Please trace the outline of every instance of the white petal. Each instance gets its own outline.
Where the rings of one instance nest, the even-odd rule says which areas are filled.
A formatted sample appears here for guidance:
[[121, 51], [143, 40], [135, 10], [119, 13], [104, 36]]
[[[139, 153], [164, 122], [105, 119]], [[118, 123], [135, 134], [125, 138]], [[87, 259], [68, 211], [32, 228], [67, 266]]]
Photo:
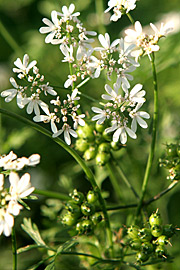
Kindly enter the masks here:
[[136, 118], [139, 125], [143, 128], [147, 128], [149, 126], [147, 124], [141, 117], [137, 116]]
[[97, 107], [92, 107], [92, 111], [96, 113], [103, 113], [103, 110]]
[[33, 111], [34, 106], [34, 102], [32, 101], [30, 101], [28, 105], [26, 110], [28, 114], [31, 114]]
[[58, 131], [58, 130], [53, 120], [52, 119], [50, 123], [51, 125], [51, 129], [53, 133], [57, 133]]
[[147, 112], [141, 111], [137, 113], [139, 114], [138, 115], [146, 119], [149, 119], [150, 117], [150, 116]]
[[136, 118], [133, 118], [131, 125], [131, 129], [135, 132], [137, 131], [137, 123]]
[[71, 144], [71, 139], [68, 131], [66, 129], [64, 132], [64, 138], [65, 142], [69, 145]]
[[14, 78], [12, 76], [10, 79], [10, 83], [15, 87], [13, 88], [16, 88], [17, 90], [18, 86]]
[[124, 128], [123, 129], [120, 135], [120, 140], [122, 144], [125, 144], [127, 141], [127, 135]]
[[136, 139], [137, 137], [134, 131], [133, 132], [130, 128], [126, 127], [125, 128], [125, 129], [128, 134], [131, 138]]
[[119, 137], [122, 131], [122, 128], [119, 128], [114, 132], [113, 137], [113, 141], [116, 142], [119, 140]]
[[140, 84], [136, 84], [133, 88], [130, 93], [130, 96], [133, 96], [142, 89], [142, 85]]

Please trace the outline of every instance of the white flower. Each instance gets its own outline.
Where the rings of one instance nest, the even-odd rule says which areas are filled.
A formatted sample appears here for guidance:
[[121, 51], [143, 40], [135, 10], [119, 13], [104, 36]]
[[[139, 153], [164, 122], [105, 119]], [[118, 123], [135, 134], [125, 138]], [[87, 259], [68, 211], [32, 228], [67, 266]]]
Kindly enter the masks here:
[[74, 4], [70, 4], [69, 8], [66, 7], [68, 6], [63, 6], [62, 8], [62, 12], [64, 13], [57, 12], [58, 15], [62, 17], [63, 21], [66, 22], [68, 20], [72, 20], [73, 17], [76, 17], [80, 15], [80, 12], [77, 12], [73, 14], [74, 10], [75, 10], [75, 6]]
[[106, 91], [109, 95], [104, 94], [103, 93], [102, 98], [106, 100], [111, 100], [118, 103], [121, 103], [121, 97], [122, 99], [121, 95], [118, 95], [118, 91], [120, 86], [119, 85], [115, 83], [113, 86], [114, 87], [114, 91], [108, 84], [105, 85], [105, 89]]
[[47, 115], [37, 115], [32, 119], [36, 122], [43, 122], [47, 123], [50, 122], [52, 132], [55, 133], [57, 133], [58, 130], [56, 126], [55, 121], [57, 117], [56, 117], [55, 113], [50, 113]]
[[133, 72], [136, 68], [136, 67], [132, 65], [126, 68], [119, 68], [118, 71], [116, 84], [121, 85], [122, 85], [122, 88], [126, 94], [127, 90], [126, 89], [130, 88], [130, 83], [128, 82], [133, 80], [133, 76], [130, 74], [129, 73]]
[[159, 31], [158, 29], [154, 24], [150, 23], [151, 28], [153, 29], [155, 33], [155, 37], [157, 37], [157, 39], [158, 39], [165, 36], [171, 32], [173, 31], [174, 27], [173, 21], [172, 23], [171, 21], [169, 22], [164, 25], [164, 23], [161, 23]]
[[65, 57], [64, 58], [62, 61], [63, 62], [67, 62], [71, 63], [74, 62], [73, 51], [73, 47], [71, 44], [69, 48], [66, 44], [61, 44], [60, 47], [61, 52], [63, 53]]
[[[30, 63], [29, 62], [29, 58], [28, 54], [25, 54], [23, 58], [23, 63], [20, 58], [16, 58], [18, 59], [14, 62], [14, 65], [18, 68], [13, 68], [13, 72], [18, 73], [23, 73], [23, 75], [27, 75], [28, 74], [30, 69], [34, 67], [37, 63], [37, 61], [35, 60]], [[20, 76], [19, 78], [21, 78]]]
[[33, 192], [35, 188], [31, 186], [30, 178], [30, 174], [29, 173], [25, 173], [20, 179], [17, 173], [13, 172], [11, 172], [9, 176], [10, 186], [10, 190], [11, 200], [18, 201], [18, 199], [24, 198], [28, 196]]
[[0, 208], [0, 236], [3, 232], [4, 235], [8, 237], [11, 234], [13, 225], [14, 225], [14, 217], [5, 210], [6, 209]]
[[118, 123], [115, 123], [112, 127], [105, 129], [105, 133], [106, 131], [107, 133], [115, 131], [113, 135], [113, 141], [116, 142], [120, 139], [120, 141], [123, 145], [124, 144], [127, 142], [127, 133], [131, 138], [136, 139], [137, 137], [134, 131], [127, 127], [128, 126], [121, 126], [116, 124]]
[[105, 10], [105, 13], [109, 11], [109, 10], [113, 8], [114, 13], [111, 17], [110, 20], [115, 21], [117, 21], [120, 17], [121, 19], [122, 13], [121, 11], [126, 11], [127, 14], [130, 10], [133, 10], [136, 6], [135, 4], [136, 0], [109, 0], [108, 5], [110, 7]]
[[22, 109], [24, 106], [23, 102], [23, 98], [20, 88], [17, 83], [13, 77], [10, 78], [10, 83], [12, 84], [14, 88], [5, 90], [1, 93], [2, 98], [3, 97], [5, 97], [5, 102], [9, 102], [13, 100], [12, 99], [17, 95], [17, 103], [18, 107]]
[[146, 94], [145, 90], [141, 90], [143, 86], [140, 84], [136, 84], [132, 89], [129, 94], [129, 99], [132, 103], [133, 104], [137, 102], [138, 103], [144, 103], [145, 101], [144, 95]]
[[4, 174], [0, 174], [0, 191], [2, 191], [4, 187]]
[[134, 44], [132, 44], [128, 46], [125, 46], [124, 41], [124, 40], [122, 37], [119, 42], [120, 51], [119, 55], [118, 64], [122, 64], [125, 68], [127, 65], [127, 63], [132, 65], [136, 67], [140, 66], [140, 64], [134, 60], [132, 58], [132, 50], [137, 46]]
[[32, 94], [31, 97], [25, 98], [24, 98], [23, 102], [25, 103], [23, 104], [28, 104], [27, 108], [26, 110], [28, 114], [31, 114], [33, 111], [34, 109], [34, 113], [37, 115], [40, 115], [40, 111], [39, 106], [47, 115], [49, 111], [48, 106], [48, 105], [39, 99], [39, 95], [37, 94]]
[[148, 119], [150, 118], [150, 115], [146, 112], [142, 111], [138, 111], [139, 109], [143, 104], [139, 103], [140, 104], [137, 104], [136, 108], [129, 113], [130, 117], [133, 119], [131, 124], [131, 128], [135, 133], [137, 129], [137, 122], [142, 128], [146, 128], [148, 127], [147, 123], [143, 120], [143, 118]]
[[43, 90], [45, 95], [47, 95], [47, 93], [51, 95], [56, 96], [57, 94], [57, 92], [52, 88], [54, 87], [49, 86], [49, 83], [45, 83], [47, 84], [40, 85], [38, 86], [42, 89], [40, 90]]
[[51, 14], [52, 23], [49, 19], [45, 18], [43, 18], [42, 21], [48, 26], [44, 27], [41, 27], [39, 30], [41, 34], [44, 34], [49, 33], [46, 37], [45, 39], [45, 43], [51, 43], [56, 34], [62, 35], [60, 33], [61, 30], [60, 23], [57, 17], [57, 13], [56, 11], [52, 11]]
[[80, 40], [78, 44], [78, 48], [76, 54], [76, 58], [78, 61], [85, 57], [87, 57], [88, 58], [92, 53], [94, 49], [92, 47], [89, 43], [93, 42], [95, 40], [89, 39], [87, 40]]
[[104, 37], [101, 33], [98, 37], [98, 38], [100, 42], [103, 47], [96, 47], [95, 50], [110, 50], [110, 51], [114, 50], [114, 49], [119, 43], [119, 39], [114, 40], [110, 45], [110, 37], [108, 33], [107, 34], [106, 32]]
[[68, 88], [68, 87], [73, 85], [73, 81], [74, 83], [77, 79], [76, 75], [68, 75], [68, 78], [64, 84], [64, 87], [67, 88]]
[[78, 92], [78, 90], [76, 87], [72, 92], [72, 94], [71, 95], [67, 94], [68, 101], [69, 103], [72, 102], [76, 101], [80, 99], [81, 98], [77, 96]]
[[77, 129], [78, 125], [83, 126], [85, 125], [85, 122], [82, 118], [86, 117], [85, 116], [85, 114], [80, 114], [82, 115], [72, 115], [72, 118], [74, 122], [73, 127], [75, 129]]
[[137, 41], [137, 39], [143, 39], [145, 38], [145, 34], [143, 32], [141, 24], [139, 21], [136, 21], [134, 25], [135, 30], [129, 29], [125, 30], [125, 34], [126, 34], [124, 41], [125, 39], [125, 42], [136, 43]]
[[106, 111], [101, 109], [97, 107], [92, 107], [92, 111], [98, 114], [92, 117], [92, 121], [94, 121], [98, 120], [97, 123], [98, 124], [102, 124], [105, 120], [107, 117], [107, 113]]
[[93, 73], [92, 77], [94, 78], [98, 78], [100, 76], [101, 68], [102, 61], [98, 59], [94, 56], [90, 56], [86, 66], [87, 66], [88, 71], [91, 73]]
[[21, 209], [22, 211], [23, 207], [23, 206], [18, 203], [17, 201], [11, 200], [10, 199], [7, 210], [9, 213], [14, 215], [15, 216], [19, 215]]
[[71, 128], [67, 123], [65, 123], [62, 128], [63, 129], [61, 129], [51, 136], [54, 138], [57, 137], [63, 133], [64, 131], [64, 138], [65, 142], [69, 145], [71, 144], [71, 140], [70, 135], [71, 135], [76, 138], [78, 137], [76, 136], [78, 136], [76, 132], [72, 129]]
[[2, 167], [7, 166], [5, 165], [11, 162], [17, 158], [17, 155], [12, 152], [14, 151], [11, 151], [8, 155], [2, 156], [0, 156], [0, 167]]

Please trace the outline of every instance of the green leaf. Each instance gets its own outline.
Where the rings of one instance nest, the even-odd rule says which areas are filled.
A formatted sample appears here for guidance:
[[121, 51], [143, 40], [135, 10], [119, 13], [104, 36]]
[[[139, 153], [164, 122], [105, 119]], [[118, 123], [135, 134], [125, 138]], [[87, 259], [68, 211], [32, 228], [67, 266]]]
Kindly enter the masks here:
[[26, 210], [31, 210], [29, 206], [21, 199], [19, 198], [18, 200], [21, 205], [25, 207], [24, 208], [28, 209]]
[[54, 261], [46, 267], [45, 270], [55, 270], [55, 261]]
[[33, 239], [38, 246], [46, 246], [45, 242], [42, 239], [39, 232], [37, 225], [31, 222], [31, 219], [24, 218], [23, 220], [24, 224], [21, 224], [22, 229]]
[[73, 240], [70, 240], [66, 242], [57, 249], [57, 255], [63, 252], [64, 251], [66, 251], [71, 248], [79, 244], [79, 243]]
[[[34, 245], [29, 245], [22, 247], [17, 250], [17, 254], [19, 254], [27, 251], [32, 249], [40, 247], [41, 246], [37, 246], [36, 244]], [[44, 247], [43, 245], [42, 247]]]

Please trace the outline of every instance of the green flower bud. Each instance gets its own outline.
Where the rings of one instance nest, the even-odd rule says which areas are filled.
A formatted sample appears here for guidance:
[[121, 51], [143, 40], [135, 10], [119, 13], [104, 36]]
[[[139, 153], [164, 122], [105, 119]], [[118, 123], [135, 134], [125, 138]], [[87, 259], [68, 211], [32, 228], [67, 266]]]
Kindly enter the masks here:
[[157, 239], [157, 243], [160, 245], [167, 245], [169, 242], [167, 236], [163, 235], [159, 236]]
[[105, 125], [103, 124], [97, 124], [97, 121], [96, 123], [95, 128], [97, 132], [102, 133], [104, 131], [105, 127]]
[[71, 215], [77, 218], [80, 217], [81, 213], [80, 205], [79, 207], [78, 205], [73, 202], [75, 201], [68, 201], [65, 206], [65, 207], [67, 210], [68, 211], [69, 211]]
[[82, 203], [84, 199], [84, 194], [82, 192], [78, 192], [77, 189], [74, 189], [72, 193], [70, 194], [69, 194], [72, 199], [74, 203], [79, 204], [79, 205], [82, 204]]
[[104, 129], [102, 136], [103, 134], [103, 137], [105, 140], [110, 142], [112, 139], [112, 134], [111, 133], [107, 133]]
[[110, 145], [111, 144], [107, 143], [103, 142], [105, 143], [101, 143], [98, 148], [98, 152], [104, 152], [109, 153], [110, 149]]
[[141, 263], [147, 261], [149, 257], [149, 255], [142, 252], [138, 252], [136, 255], [136, 259], [138, 263]]
[[61, 223], [62, 221], [62, 224], [69, 226], [72, 226], [76, 224], [77, 220], [78, 219], [74, 216], [70, 214], [72, 213], [68, 212], [63, 216]]
[[166, 150], [167, 156], [172, 157], [176, 157], [177, 153], [177, 145], [175, 144], [170, 144], [166, 146]]
[[142, 243], [140, 239], [138, 238], [134, 238], [130, 243], [131, 248], [134, 250], [140, 250], [141, 248]]
[[96, 156], [96, 164], [100, 166], [104, 166], [109, 160], [110, 158], [110, 154], [109, 153], [105, 153], [101, 152], [101, 153], [98, 152]]
[[161, 257], [166, 257], [167, 256], [167, 252], [165, 246], [161, 245], [158, 245], [155, 250], [155, 255], [156, 253], [157, 257], [163, 258]]
[[139, 231], [138, 235], [140, 239], [144, 242], [147, 241], [151, 241], [152, 238], [151, 231], [149, 228], [143, 228], [140, 230]]
[[90, 216], [90, 215], [94, 214], [95, 210], [95, 206], [92, 204], [86, 201], [87, 202], [85, 202], [81, 205], [81, 209], [82, 213], [86, 216]]
[[147, 254], [151, 254], [153, 252], [154, 248], [153, 249], [153, 244], [149, 242], [143, 242], [141, 247], [143, 252], [143, 253]]
[[96, 212], [96, 213], [91, 216], [91, 219], [94, 225], [96, 225], [102, 221], [102, 215], [101, 214]]
[[163, 229], [162, 228], [160, 225], [153, 225], [151, 229], [151, 232], [152, 236], [157, 237], [161, 236], [162, 234]]
[[111, 148], [115, 151], [119, 150], [121, 148], [121, 144], [120, 146], [119, 142], [117, 142], [111, 141], [110, 146], [111, 144]]
[[96, 154], [96, 148], [92, 146], [90, 146], [89, 149], [86, 150], [83, 156], [86, 161], [93, 160], [91, 159], [95, 158]]
[[140, 228], [139, 227], [135, 225], [131, 225], [128, 229], [127, 232], [128, 236], [133, 239], [135, 238], [136, 240], [138, 237], [139, 230]]
[[162, 220], [160, 216], [158, 209], [154, 214], [153, 212], [149, 218], [149, 222], [151, 226], [156, 225], [161, 225], [162, 224]]
[[98, 194], [95, 192], [91, 190], [90, 190], [87, 195], [87, 201], [90, 203], [95, 203], [96, 202], [98, 198]]
[[81, 151], [79, 152], [84, 152], [88, 147], [89, 146], [86, 140], [85, 140], [81, 138], [79, 139], [77, 139], [75, 145], [76, 150]]
[[84, 233], [89, 234], [93, 232], [94, 226], [93, 222], [90, 220], [83, 220], [82, 222], [82, 226], [84, 230]]
[[89, 142], [94, 140], [94, 138], [93, 127], [87, 124], [84, 125], [86, 126], [79, 126], [76, 132], [77, 132], [79, 138], [81, 138], [88, 141]]

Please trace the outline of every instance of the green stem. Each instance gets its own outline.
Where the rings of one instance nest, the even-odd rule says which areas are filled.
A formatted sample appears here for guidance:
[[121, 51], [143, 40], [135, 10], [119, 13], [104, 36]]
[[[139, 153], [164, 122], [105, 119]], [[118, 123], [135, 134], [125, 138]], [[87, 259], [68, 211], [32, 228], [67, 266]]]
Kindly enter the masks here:
[[121, 200], [122, 198], [122, 196], [121, 192], [120, 185], [117, 180], [117, 178], [114, 172], [115, 172], [114, 167], [112, 163], [113, 162], [108, 162], [106, 165], [107, 168], [109, 172], [109, 176], [115, 192], [116, 192], [118, 199]]
[[98, 25], [98, 29], [99, 33], [104, 34], [105, 34], [106, 30], [104, 24], [104, 8], [103, 1], [101, 0], [95, 0], [96, 13], [98, 16], [99, 23]]
[[158, 112], [158, 95], [157, 78], [155, 64], [155, 58], [154, 53], [152, 53], [151, 61], [153, 76], [154, 94], [154, 106], [153, 121], [152, 138], [150, 151], [147, 163], [144, 177], [143, 182], [141, 195], [137, 210], [136, 216], [138, 216], [140, 213], [142, 207], [143, 201], [147, 188], [147, 186], [151, 170], [155, 151], [155, 147], [157, 130]]
[[131, 190], [133, 193], [135, 197], [139, 199], [139, 197], [134, 188], [129, 181], [125, 175], [119, 163], [118, 165], [115, 159], [112, 161], [114, 162], [116, 166], [116, 170], [117, 169], [121, 179], [122, 179], [129, 189], [131, 189]]
[[134, 20], [130, 14], [131, 13], [128, 13], [126, 14], [132, 24], [134, 25], [135, 21]]
[[39, 195], [45, 196], [45, 197], [58, 199], [60, 200], [67, 201], [71, 198], [69, 196], [56, 192], [52, 191], [48, 191], [37, 189], [35, 189], [33, 193]]
[[11, 48], [18, 54], [24, 53], [23, 52], [20, 46], [19, 46], [15, 40], [8, 31], [5, 27], [1, 21], [0, 22], [0, 31], [2, 35]]
[[12, 239], [12, 246], [13, 260], [13, 270], [17, 270], [17, 253], [16, 238], [15, 231], [15, 227], [13, 226], [11, 235]]
[[98, 193], [100, 205], [101, 205], [105, 220], [107, 235], [108, 242], [113, 254], [113, 246], [112, 235], [108, 213], [107, 213], [105, 201], [102, 196], [101, 193], [100, 189], [97, 184], [93, 174], [91, 170], [82, 159], [76, 152], [76, 151], [69, 146], [63, 141], [59, 138], [58, 137], [54, 138], [52, 138], [52, 133], [39, 125], [21, 116], [9, 111], [0, 108], [0, 113], [2, 113], [22, 122], [30, 126], [39, 132], [49, 137], [55, 142], [66, 150], [77, 162], [81, 167], [86, 175], [92, 186], [94, 190]]

